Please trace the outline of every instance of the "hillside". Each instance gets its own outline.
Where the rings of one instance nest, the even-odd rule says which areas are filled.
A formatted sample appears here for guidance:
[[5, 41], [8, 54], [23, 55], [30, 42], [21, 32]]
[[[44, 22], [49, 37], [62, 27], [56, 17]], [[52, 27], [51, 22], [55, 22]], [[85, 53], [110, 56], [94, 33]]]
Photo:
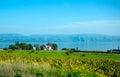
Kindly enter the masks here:
[[104, 35], [90, 34], [86, 34], [72, 35], [35, 35], [25, 36], [18, 34], [0, 34], [0, 42], [17, 42], [15, 41], [23, 42], [79, 42], [77, 41], [82, 42], [114, 42], [112, 41], [117, 42], [117, 41], [120, 42], [120, 36], [112, 36]]

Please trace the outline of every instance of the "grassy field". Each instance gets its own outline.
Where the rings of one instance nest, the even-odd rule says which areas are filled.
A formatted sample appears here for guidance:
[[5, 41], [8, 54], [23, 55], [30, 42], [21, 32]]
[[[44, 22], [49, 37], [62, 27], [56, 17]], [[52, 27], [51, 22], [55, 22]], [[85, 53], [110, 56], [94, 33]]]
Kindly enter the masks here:
[[120, 77], [120, 54], [114, 54], [96, 53], [86, 53], [80, 52], [67, 54], [65, 51], [35, 51], [37, 52], [29, 51], [19, 51], [15, 50], [17, 51], [0, 51], [0, 77]]

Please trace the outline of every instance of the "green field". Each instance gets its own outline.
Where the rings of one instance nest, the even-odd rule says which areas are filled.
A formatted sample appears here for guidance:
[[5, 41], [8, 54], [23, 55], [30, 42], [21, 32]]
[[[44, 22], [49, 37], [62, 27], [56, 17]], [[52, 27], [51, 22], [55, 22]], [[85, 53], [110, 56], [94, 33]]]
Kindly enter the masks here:
[[17, 51], [0, 51], [0, 77], [120, 77], [120, 54], [116, 54], [94, 53], [87, 53], [79, 52], [67, 54], [66, 51], [34, 51], [36, 52], [30, 51], [19, 51], [15, 50]]

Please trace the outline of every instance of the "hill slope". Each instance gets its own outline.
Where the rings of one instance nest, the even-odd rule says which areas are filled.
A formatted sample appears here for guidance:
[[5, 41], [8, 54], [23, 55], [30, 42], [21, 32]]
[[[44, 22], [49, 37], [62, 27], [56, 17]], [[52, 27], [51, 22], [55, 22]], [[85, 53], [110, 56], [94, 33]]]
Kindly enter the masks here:
[[91, 34], [87, 34], [73, 35], [35, 35], [25, 36], [18, 34], [0, 34], [0, 42], [17, 42], [15, 41], [24, 42], [79, 42], [77, 41], [82, 42], [110, 42], [117, 41], [115, 42], [120, 41], [120, 36], [115, 36], [101, 35]]

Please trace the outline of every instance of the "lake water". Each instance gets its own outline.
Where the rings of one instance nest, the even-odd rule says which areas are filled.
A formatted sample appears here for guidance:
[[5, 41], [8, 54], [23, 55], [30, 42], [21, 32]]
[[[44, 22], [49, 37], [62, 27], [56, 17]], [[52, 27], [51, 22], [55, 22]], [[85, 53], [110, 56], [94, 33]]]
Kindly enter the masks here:
[[[120, 47], [120, 42], [53, 42], [55, 43], [59, 46], [58, 47], [59, 50], [63, 48], [78, 48], [80, 50], [100, 50], [105, 51], [109, 49], [113, 49], [118, 48], [119, 45]], [[8, 47], [10, 44], [15, 44], [11, 42], [0, 42], [0, 48]], [[32, 44], [33, 44], [33, 45], [37, 43], [38, 44], [43, 45], [41, 44], [45, 44], [48, 42], [26, 42]]]

